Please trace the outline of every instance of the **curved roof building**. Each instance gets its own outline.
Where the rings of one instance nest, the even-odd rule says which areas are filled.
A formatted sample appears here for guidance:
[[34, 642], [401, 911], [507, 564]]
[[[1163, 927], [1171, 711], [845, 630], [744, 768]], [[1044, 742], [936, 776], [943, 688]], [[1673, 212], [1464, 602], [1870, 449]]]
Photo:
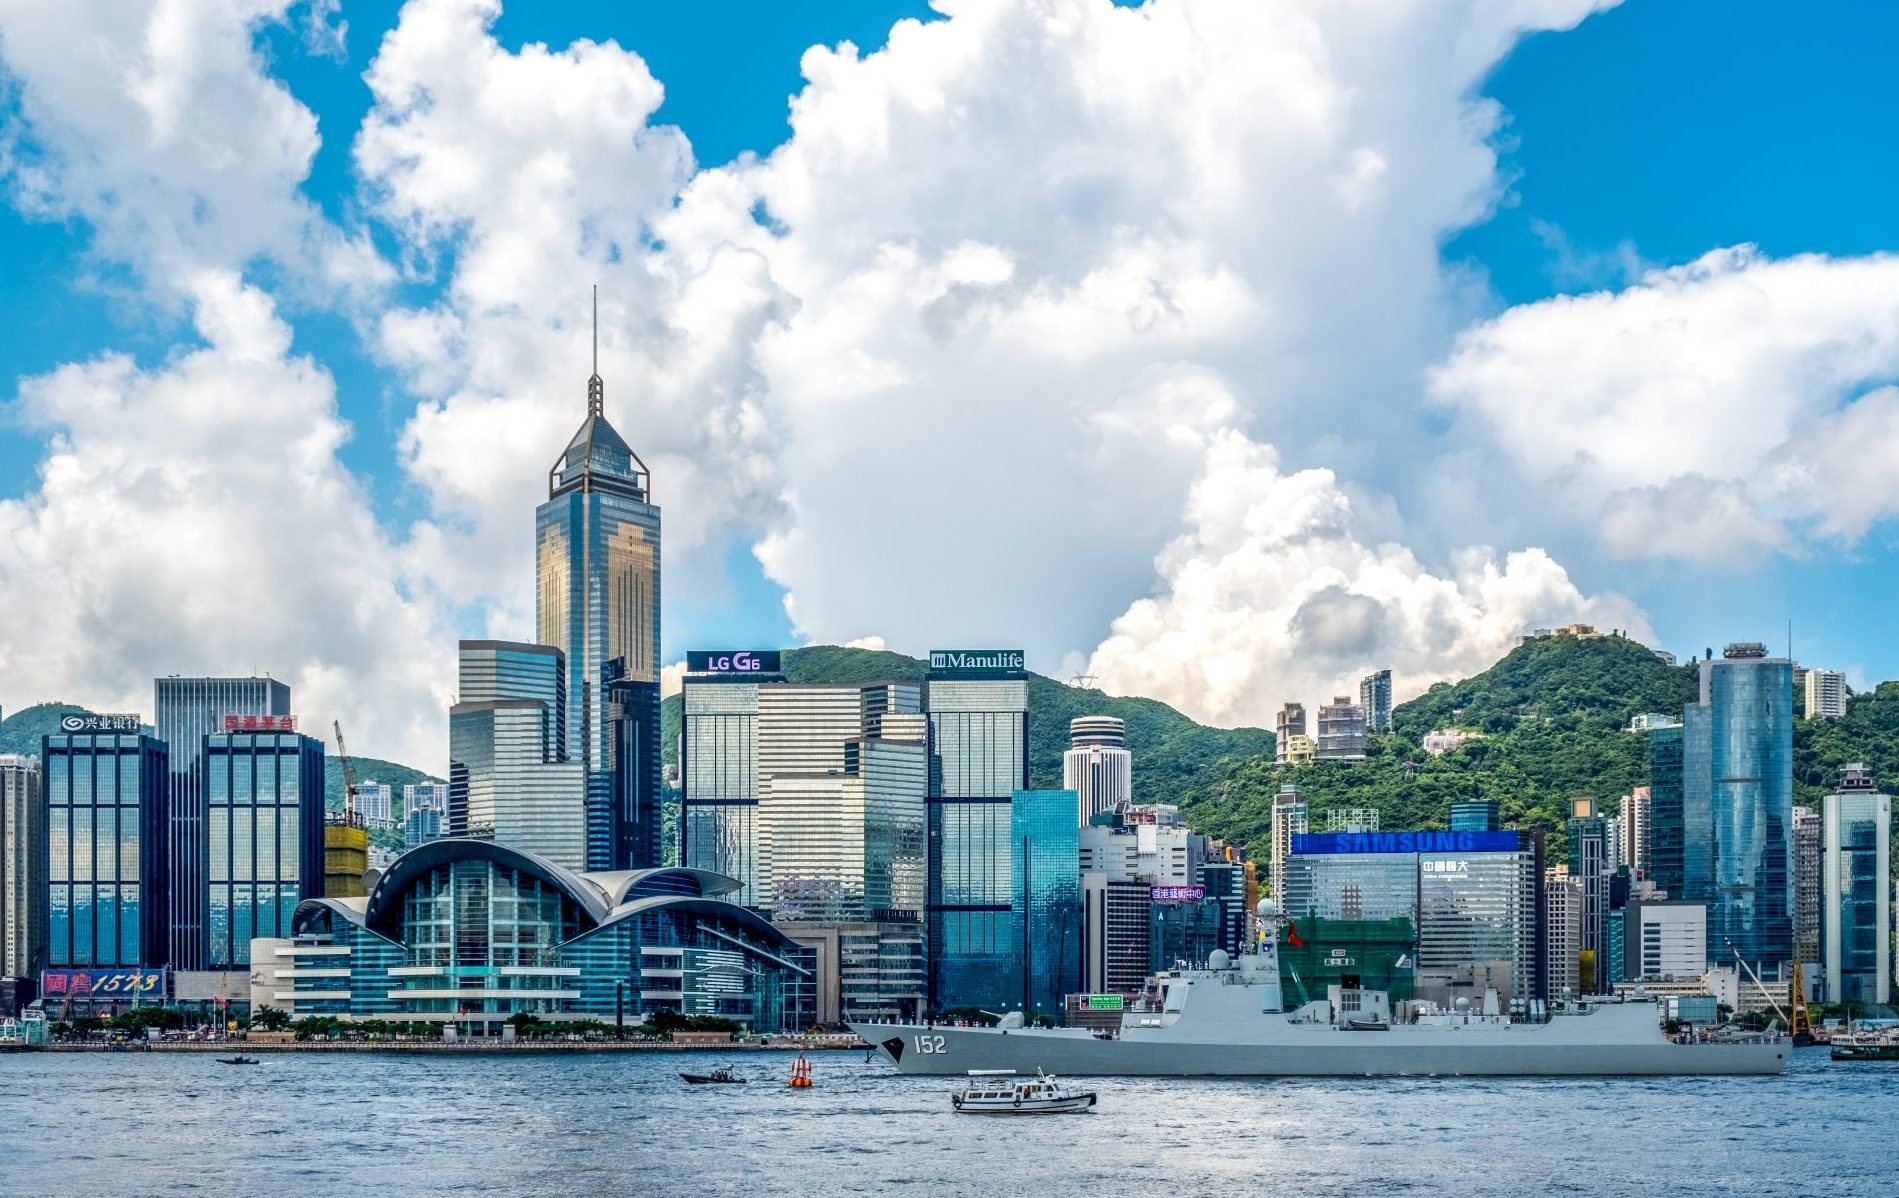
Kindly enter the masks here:
[[812, 987], [804, 950], [760, 916], [721, 897], [738, 889], [736, 880], [703, 869], [665, 868], [582, 873], [530, 853], [485, 840], [451, 838], [430, 841], [396, 859], [365, 898], [310, 898], [297, 907], [290, 940], [256, 941], [257, 1005], [274, 1005], [304, 1015], [452, 1022], [471, 1034], [495, 1034], [510, 1015], [526, 1011], [548, 1019], [594, 1018], [635, 1023], [660, 1010], [730, 1018], [755, 1031], [770, 1032], [808, 1027]]

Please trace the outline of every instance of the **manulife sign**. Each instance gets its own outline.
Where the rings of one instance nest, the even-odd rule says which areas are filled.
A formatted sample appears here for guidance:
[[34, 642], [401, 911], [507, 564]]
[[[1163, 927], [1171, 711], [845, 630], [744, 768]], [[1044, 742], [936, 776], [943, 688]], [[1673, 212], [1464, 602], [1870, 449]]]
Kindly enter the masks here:
[[1025, 651], [1017, 649], [983, 649], [933, 650], [929, 653], [929, 669], [934, 673], [945, 673], [1025, 669]]

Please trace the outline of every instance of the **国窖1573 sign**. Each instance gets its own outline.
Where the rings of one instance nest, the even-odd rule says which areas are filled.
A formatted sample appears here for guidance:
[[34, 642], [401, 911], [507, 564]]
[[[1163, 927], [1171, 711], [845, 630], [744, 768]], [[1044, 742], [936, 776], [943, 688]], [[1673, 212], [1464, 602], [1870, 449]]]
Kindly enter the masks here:
[[933, 650], [929, 653], [929, 669], [935, 673], [947, 673], [1025, 669], [1025, 652], [1021, 650], [988, 649], [984, 650]]
[[743, 674], [781, 672], [781, 653], [777, 650], [734, 650], [730, 651], [687, 651], [687, 670], [691, 673]]

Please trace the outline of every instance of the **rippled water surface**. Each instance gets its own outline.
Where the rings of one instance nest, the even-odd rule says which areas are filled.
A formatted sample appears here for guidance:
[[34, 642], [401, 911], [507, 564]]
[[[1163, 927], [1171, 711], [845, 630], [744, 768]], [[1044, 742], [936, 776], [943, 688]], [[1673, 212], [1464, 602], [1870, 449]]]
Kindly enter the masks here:
[[[0, 1056], [0, 1192], [7, 1195], [246, 1194], [799, 1195], [911, 1193], [921, 1195], [1271, 1194], [1514, 1195], [1899, 1195], [1899, 1065], [1841, 1064], [1810, 1048], [1779, 1078], [1623, 1080], [1095, 1080], [1102, 1102], [1090, 1115], [1013, 1119], [952, 1114], [948, 1079], [902, 1078], [854, 1053], [816, 1054], [817, 1088], [798, 1092], [782, 1085], [791, 1061], [781, 1054], [441, 1057], [355, 1054], [266, 1056], [260, 1067], [230, 1068], [199, 1054], [33, 1054]], [[676, 1072], [732, 1060], [752, 1085], [688, 1088]]]

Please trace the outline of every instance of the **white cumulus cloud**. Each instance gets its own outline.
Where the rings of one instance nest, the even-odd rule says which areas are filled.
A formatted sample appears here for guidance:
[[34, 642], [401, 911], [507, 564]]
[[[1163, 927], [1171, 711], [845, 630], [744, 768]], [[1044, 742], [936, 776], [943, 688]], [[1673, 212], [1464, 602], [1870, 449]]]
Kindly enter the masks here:
[[1820, 539], [1851, 543], [1899, 509], [1899, 400], [1887, 383], [1899, 376], [1899, 258], [1766, 257], [1749, 246], [1715, 251], [1688, 265], [1651, 271], [1626, 290], [1555, 299], [1513, 308], [1466, 331], [1431, 377], [1435, 397], [1481, 423], [1534, 484], [1551, 484], [1594, 516], [1603, 544], [1622, 556], [1673, 556], [1706, 561], [1744, 561]]

